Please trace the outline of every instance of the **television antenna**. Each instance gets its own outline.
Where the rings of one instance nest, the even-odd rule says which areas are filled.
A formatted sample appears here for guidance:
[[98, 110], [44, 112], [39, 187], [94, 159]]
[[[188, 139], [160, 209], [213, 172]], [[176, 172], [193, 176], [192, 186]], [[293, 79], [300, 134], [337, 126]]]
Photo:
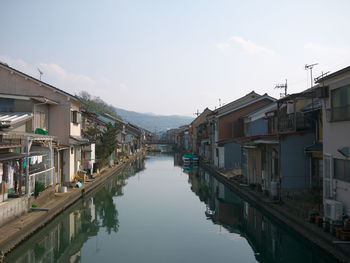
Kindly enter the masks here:
[[44, 73], [38, 68], [37, 69], [38, 70], [40, 77], [40, 81], [41, 79], [41, 78]]
[[198, 117], [200, 114], [199, 110], [197, 108], [197, 112], [193, 114], [196, 115]]
[[287, 78], [285, 84], [276, 84], [275, 89], [284, 89], [284, 93], [280, 93], [280, 96], [281, 98], [287, 96]]
[[326, 76], [331, 72], [329, 71], [325, 72], [325, 73], [322, 71], [320, 76], [314, 78], [315, 83], [316, 82], [320, 79]]
[[313, 85], [312, 70], [314, 66], [318, 65], [318, 63], [313, 63], [315, 64], [305, 64], [305, 70], [310, 70], [310, 83], [311, 85], [310, 84], [311, 88]]

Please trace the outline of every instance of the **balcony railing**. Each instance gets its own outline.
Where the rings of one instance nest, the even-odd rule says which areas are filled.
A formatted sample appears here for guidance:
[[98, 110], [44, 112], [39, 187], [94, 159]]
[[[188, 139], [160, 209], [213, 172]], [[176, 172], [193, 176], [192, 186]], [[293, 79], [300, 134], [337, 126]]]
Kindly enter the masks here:
[[38, 181], [42, 183], [46, 186], [51, 185], [53, 185], [54, 181], [54, 167], [32, 174], [30, 174], [30, 189], [31, 193], [34, 193], [35, 189], [35, 182]]
[[286, 116], [280, 117], [279, 120], [278, 127], [280, 132], [285, 132], [289, 131], [302, 130], [310, 129], [312, 126], [312, 124], [309, 118], [305, 117], [303, 113], [297, 112], [296, 117], [294, 114], [290, 114]]

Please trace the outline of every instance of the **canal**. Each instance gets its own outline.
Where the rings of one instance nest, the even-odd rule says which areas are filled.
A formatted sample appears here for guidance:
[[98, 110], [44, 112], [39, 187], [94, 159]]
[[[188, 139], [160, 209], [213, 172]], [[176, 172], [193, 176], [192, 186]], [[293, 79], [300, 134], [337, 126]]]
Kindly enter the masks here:
[[184, 170], [179, 164], [179, 156], [167, 154], [156, 154], [137, 160], [121, 172], [116, 174], [105, 184], [87, 195], [72, 206], [41, 230], [5, 257], [5, 262], [142, 262], [305, 262], [336, 262], [323, 252], [290, 231], [284, 226], [277, 223], [267, 215], [239, 197], [208, 173], [201, 169]]

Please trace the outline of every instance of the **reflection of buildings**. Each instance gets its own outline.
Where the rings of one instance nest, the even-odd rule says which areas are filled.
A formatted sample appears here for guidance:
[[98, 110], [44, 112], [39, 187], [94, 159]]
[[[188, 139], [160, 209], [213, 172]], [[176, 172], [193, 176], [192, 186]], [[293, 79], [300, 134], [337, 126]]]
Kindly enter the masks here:
[[[126, 179], [136, 174], [131, 174], [127, 170], [117, 175], [90, 198], [88, 194], [85, 199], [77, 202], [71, 208], [55, 219], [51, 223], [6, 257], [5, 262], [25, 263], [44, 262], [81, 262], [81, 247], [86, 243], [89, 238], [97, 235], [101, 227], [105, 228], [108, 233], [117, 232], [119, 227], [118, 212], [113, 202], [113, 197], [122, 195], [122, 189], [126, 184]], [[133, 171], [140, 171], [144, 169], [144, 162], [142, 158], [132, 164]]]
[[301, 240], [297, 235], [289, 232], [258, 210], [240, 198], [223, 184], [207, 173], [200, 169], [198, 169], [189, 173], [189, 180], [192, 190], [206, 206], [205, 215], [214, 223], [222, 226], [232, 233], [236, 233], [246, 238], [255, 253], [256, 259], [261, 262], [335, 262], [322, 252], [313, 247], [305, 241]]
[[26, 262], [30, 263], [35, 262], [78, 262], [80, 258], [80, 251], [83, 244], [92, 236], [96, 236], [99, 228], [95, 215], [94, 198], [91, 198], [83, 202], [81, 208], [65, 214], [65, 216], [57, 222], [57, 220], [53, 221], [49, 226], [50, 230], [43, 235], [41, 232], [26, 244], [13, 254], [10, 254], [8, 258], [6, 258], [5, 262]]

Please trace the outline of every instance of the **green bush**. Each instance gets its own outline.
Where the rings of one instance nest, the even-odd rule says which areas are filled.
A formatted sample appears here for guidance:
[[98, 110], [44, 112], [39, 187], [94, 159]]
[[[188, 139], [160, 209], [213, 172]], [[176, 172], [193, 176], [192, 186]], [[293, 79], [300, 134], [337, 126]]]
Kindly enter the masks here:
[[34, 194], [36, 198], [39, 194], [41, 192], [45, 190], [45, 186], [42, 182], [36, 181], [35, 184], [35, 190]]

